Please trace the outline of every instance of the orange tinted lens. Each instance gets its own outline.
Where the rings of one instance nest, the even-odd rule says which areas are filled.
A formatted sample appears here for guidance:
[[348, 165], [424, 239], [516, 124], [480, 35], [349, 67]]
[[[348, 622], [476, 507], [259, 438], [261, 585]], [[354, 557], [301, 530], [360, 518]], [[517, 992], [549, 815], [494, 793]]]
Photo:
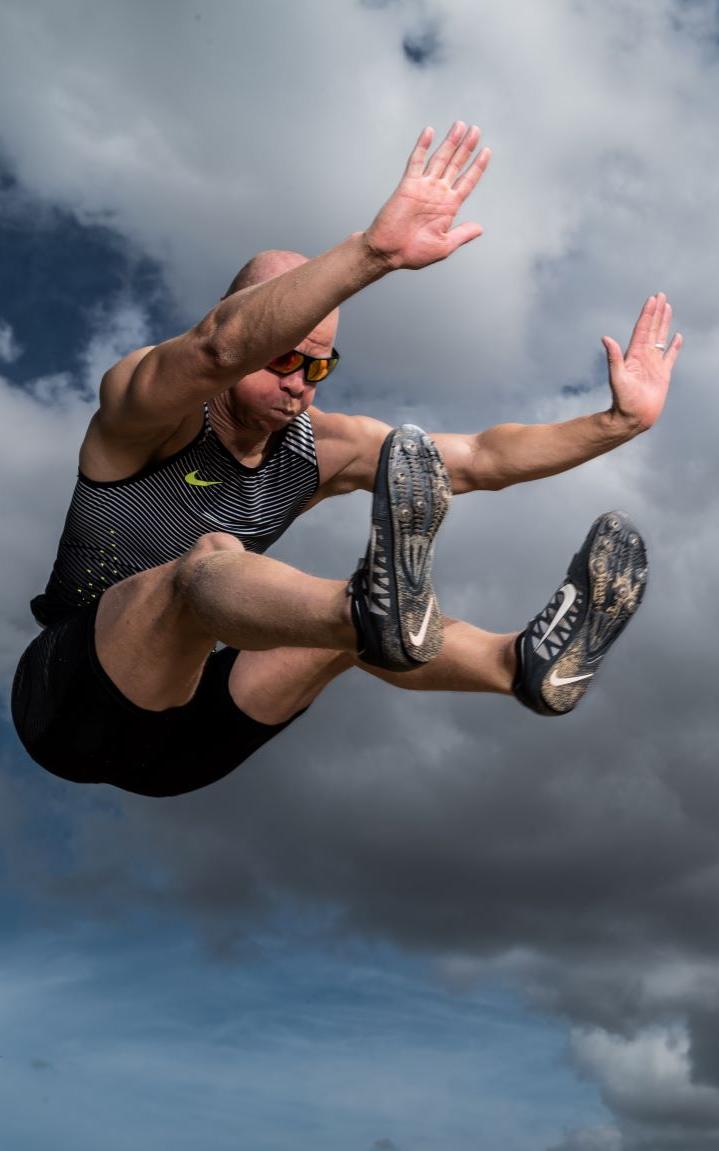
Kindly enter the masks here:
[[274, 359], [267, 365], [270, 370], [285, 375], [296, 371], [304, 364], [304, 356], [298, 352], [293, 350], [283, 355], [279, 356]]
[[308, 365], [307, 372], [307, 378], [309, 382], [318, 382], [324, 379], [329, 374], [329, 361], [323, 358], [315, 360]]

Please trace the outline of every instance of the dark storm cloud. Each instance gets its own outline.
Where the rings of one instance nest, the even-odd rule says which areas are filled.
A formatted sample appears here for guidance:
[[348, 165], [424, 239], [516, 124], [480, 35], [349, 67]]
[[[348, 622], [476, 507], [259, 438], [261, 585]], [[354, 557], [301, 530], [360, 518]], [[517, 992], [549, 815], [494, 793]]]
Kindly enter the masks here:
[[63, 211], [30, 196], [9, 177], [0, 189], [0, 244], [4, 253], [0, 266], [0, 296], [3, 320], [8, 324], [23, 352], [3, 372], [19, 384], [42, 375], [66, 371], [80, 376], [81, 365], [78, 359], [92, 331], [97, 328], [97, 310], [123, 296], [141, 296], [157, 335], [166, 337], [178, 330], [178, 318], [172, 314], [158, 266], [131, 247], [123, 236], [104, 224], [81, 223], [71, 212]]
[[719, 1045], [716, 1040], [719, 1033], [719, 1005], [712, 1008], [706, 1003], [701, 1011], [691, 1011], [688, 1016], [690, 1043], [691, 1079], [695, 1083], [715, 1087], [719, 1086]]
[[442, 41], [439, 24], [435, 22], [428, 22], [421, 27], [404, 35], [402, 42], [402, 49], [405, 57], [412, 65], [422, 68], [438, 64], [443, 60]]
[[[568, 1133], [561, 1151], [702, 1151], [716, 1147], [719, 931], [713, 911], [719, 895], [715, 602], [719, 579], [715, 263], [716, 73], [704, 60], [704, 30], [715, 18], [712, 5], [697, 5], [677, 42], [676, 4], [521, 6], [521, 37], [515, 6], [438, 5], [452, 19], [453, 71], [404, 67], [396, 49], [411, 21], [404, 5], [370, 13], [353, 5], [333, 29], [311, 4], [280, 43], [261, 20], [250, 37], [227, 10], [210, 69], [181, 20], [160, 59], [143, 41], [132, 56], [102, 48], [125, 40], [111, 7], [100, 11], [83, 59], [66, 24], [38, 23], [11, 4], [16, 46], [32, 41], [43, 77], [53, 60], [76, 60], [58, 79], [66, 102], [47, 107], [39, 81], [29, 89], [22, 119], [6, 127], [5, 150], [27, 186], [62, 204], [81, 201], [85, 212], [111, 211], [114, 228], [162, 263], [183, 315], [196, 319], [227, 279], [230, 254], [277, 242], [316, 250], [361, 224], [390, 188], [420, 123], [474, 117], [478, 77], [497, 153], [470, 213], [489, 225], [486, 238], [442, 267], [379, 284], [348, 307], [343, 324], [344, 377], [325, 403], [457, 430], [475, 428], [498, 418], [550, 421], [605, 407], [599, 338], [606, 333], [626, 342], [643, 297], [660, 287], [670, 291], [687, 344], [664, 419], [650, 435], [570, 475], [517, 490], [457, 500], [438, 548], [438, 582], [444, 610], [501, 631], [520, 626], [547, 601], [594, 515], [612, 506], [629, 509], [647, 537], [652, 562], [648, 599], [576, 716], [540, 721], [506, 700], [392, 692], [357, 671], [346, 677], [303, 719], [232, 777], [204, 794], [162, 803], [119, 797], [73, 815], [74, 790], [51, 784], [71, 827], [72, 858], [52, 883], [57, 907], [177, 906], [201, 923], [219, 954], [241, 946], [249, 926], [287, 900], [325, 914], [326, 931], [383, 937], [436, 958], [439, 975], [458, 989], [490, 973], [515, 982], [535, 1003], [574, 1022], [576, 1064], [599, 1085], [618, 1126]], [[45, 577], [65, 505], [54, 476], [69, 475], [88, 410], [65, 393], [79, 384], [77, 372], [36, 400], [3, 390], [4, 462], [23, 486], [25, 509], [7, 506], [7, 555], [21, 559], [6, 582], [8, 651], [23, 633], [27, 587]], [[284, 541], [276, 554], [321, 573], [346, 577], [365, 545], [368, 499], [355, 497], [318, 510]], [[147, 309], [131, 298], [122, 314], [107, 301], [106, 338], [85, 349], [81, 380], [95, 379], [129, 334], [147, 339]], [[279, 56], [325, 45], [324, 72], [300, 91], [264, 77], [261, 65], [273, 43]], [[255, 116], [243, 118], [219, 96], [236, 84], [238, 53]], [[338, 162], [318, 167], [312, 149], [295, 147], [310, 124], [321, 124], [323, 146]], [[366, 69], [351, 90], [342, 53], [328, 49], [351, 41]], [[382, 92], [383, 134], [376, 131], [377, 106], [359, 99]], [[34, 458], [16, 435], [17, 427], [33, 430]], [[38, 542], [27, 544], [27, 509], [38, 526]], [[25, 331], [0, 309], [22, 347]], [[193, 61], [192, 93], [179, 83]], [[12, 57], [2, 75], [19, 83]]]

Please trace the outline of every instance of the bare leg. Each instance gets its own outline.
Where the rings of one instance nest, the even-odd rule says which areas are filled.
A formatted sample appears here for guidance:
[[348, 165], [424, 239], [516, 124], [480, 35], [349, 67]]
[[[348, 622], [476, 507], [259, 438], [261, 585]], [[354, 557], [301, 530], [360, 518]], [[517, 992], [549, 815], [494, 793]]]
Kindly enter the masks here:
[[307, 574], [271, 558], [222, 546], [179, 566], [175, 585], [186, 607], [194, 616], [197, 630], [231, 646], [247, 650], [267, 650], [282, 646], [330, 648], [340, 650], [355, 650], [357, 640], [346, 592], [346, 581], [322, 579]]
[[511, 693], [516, 670], [515, 641], [518, 633], [497, 634], [484, 631], [466, 622], [444, 618], [443, 646], [438, 656], [428, 663], [405, 673], [393, 673], [358, 662], [357, 666], [389, 683], [407, 690], [430, 691]]
[[239, 709], [260, 722], [273, 725], [286, 721], [310, 704], [332, 680], [355, 665], [357, 659], [348, 653], [316, 649], [281, 648], [264, 652], [241, 651], [235, 659], [229, 683], [230, 692]]
[[98, 658], [109, 676], [130, 701], [153, 711], [181, 705], [190, 699], [200, 679], [206, 658], [218, 640], [247, 651], [290, 646], [355, 651], [356, 639], [344, 582], [318, 579], [269, 558], [247, 553], [234, 537], [215, 532], [202, 538], [185, 556], [122, 581], [109, 589], [100, 600], [95, 633]]
[[405, 673], [392, 673], [360, 663], [355, 653], [356, 636], [349, 618], [349, 602], [343, 581], [321, 580], [264, 557], [248, 554], [233, 537], [215, 534], [203, 537], [186, 557], [130, 578], [110, 588], [101, 601], [96, 624], [96, 643], [99, 660], [118, 688], [132, 701], [153, 711], [187, 703], [198, 684], [208, 654], [217, 640], [242, 649], [233, 669], [229, 688], [240, 709], [264, 723], [281, 723], [309, 704], [329, 682], [351, 666], [358, 666], [389, 683], [408, 690], [509, 692], [514, 666], [513, 636], [496, 636], [462, 622], [445, 620], [444, 649], [429, 663]]
[[230, 691], [239, 708], [261, 722], [272, 724], [283, 722], [311, 703], [332, 680], [353, 665], [399, 688], [418, 691], [491, 692], [510, 694], [516, 667], [514, 646], [517, 633], [501, 635], [489, 633], [464, 622], [445, 619], [444, 641], [440, 654], [428, 663], [407, 672], [391, 672], [362, 663], [356, 656], [341, 652], [286, 648], [265, 652], [241, 652], [235, 662], [230, 682]]

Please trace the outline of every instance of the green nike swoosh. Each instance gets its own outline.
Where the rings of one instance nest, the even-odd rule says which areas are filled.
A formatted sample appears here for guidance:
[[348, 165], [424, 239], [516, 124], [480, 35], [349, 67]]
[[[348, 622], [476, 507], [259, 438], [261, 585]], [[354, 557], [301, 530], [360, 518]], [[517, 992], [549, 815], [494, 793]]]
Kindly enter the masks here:
[[197, 478], [197, 469], [186, 474], [184, 478], [187, 483], [193, 486], [210, 486], [223, 483], [223, 481], [208, 481]]

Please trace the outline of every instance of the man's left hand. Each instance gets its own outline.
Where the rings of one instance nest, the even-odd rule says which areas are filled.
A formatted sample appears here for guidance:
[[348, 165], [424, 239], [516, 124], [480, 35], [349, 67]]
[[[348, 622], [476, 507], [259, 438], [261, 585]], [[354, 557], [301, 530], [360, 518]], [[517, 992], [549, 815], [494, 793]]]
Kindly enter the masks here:
[[653, 426], [663, 410], [673, 367], [683, 342], [682, 334], [676, 333], [667, 345], [673, 311], [665, 294], [660, 292], [646, 301], [636, 324], [627, 350], [624, 355], [616, 341], [608, 337], [602, 337], [608, 358], [609, 382], [613, 399], [612, 414], [627, 424], [629, 434], [636, 434]]

